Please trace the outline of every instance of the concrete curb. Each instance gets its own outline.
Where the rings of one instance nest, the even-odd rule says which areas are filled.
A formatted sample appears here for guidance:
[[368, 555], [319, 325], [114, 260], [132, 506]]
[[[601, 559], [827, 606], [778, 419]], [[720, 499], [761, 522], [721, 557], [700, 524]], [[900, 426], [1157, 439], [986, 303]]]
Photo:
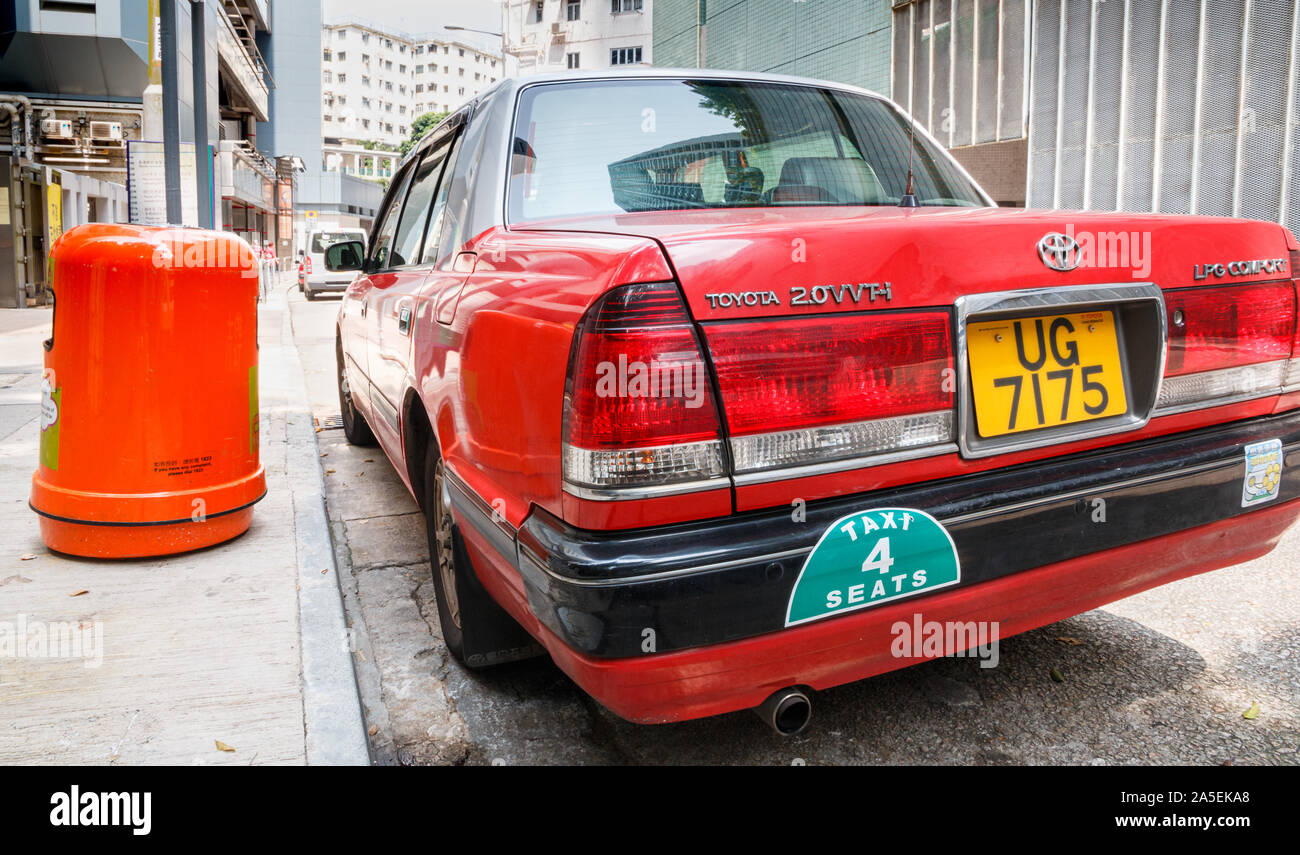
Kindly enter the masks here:
[[371, 765], [369, 745], [352, 658], [351, 632], [347, 625], [324, 498], [324, 479], [303, 369], [292, 336], [291, 316], [285, 289], [277, 286], [270, 293], [265, 307], [282, 311], [280, 342], [283, 348], [282, 363], [291, 376], [286, 427], [287, 444], [286, 465], [293, 501], [299, 576], [299, 614], [306, 757], [308, 765]]

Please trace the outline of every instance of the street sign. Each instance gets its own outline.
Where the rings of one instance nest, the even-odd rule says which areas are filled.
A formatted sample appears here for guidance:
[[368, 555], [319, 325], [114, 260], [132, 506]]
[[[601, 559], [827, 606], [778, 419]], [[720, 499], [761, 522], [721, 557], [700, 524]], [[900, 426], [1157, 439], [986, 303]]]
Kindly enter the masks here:
[[[166, 185], [163, 143], [159, 141], [127, 141], [127, 159], [128, 219], [132, 224], [168, 225], [166, 205]], [[197, 195], [195, 151], [193, 143], [180, 143], [182, 222], [174, 225], [199, 226]]]

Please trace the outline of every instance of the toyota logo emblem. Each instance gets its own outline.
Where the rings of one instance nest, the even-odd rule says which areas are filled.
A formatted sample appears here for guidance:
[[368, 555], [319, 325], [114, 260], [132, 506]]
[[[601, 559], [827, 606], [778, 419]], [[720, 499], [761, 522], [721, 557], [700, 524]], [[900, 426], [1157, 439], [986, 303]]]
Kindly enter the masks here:
[[1072, 270], [1078, 265], [1080, 258], [1080, 248], [1078, 243], [1071, 237], [1065, 234], [1057, 233], [1048, 233], [1041, 238], [1037, 244], [1038, 255], [1044, 264], [1051, 269], [1063, 272]]

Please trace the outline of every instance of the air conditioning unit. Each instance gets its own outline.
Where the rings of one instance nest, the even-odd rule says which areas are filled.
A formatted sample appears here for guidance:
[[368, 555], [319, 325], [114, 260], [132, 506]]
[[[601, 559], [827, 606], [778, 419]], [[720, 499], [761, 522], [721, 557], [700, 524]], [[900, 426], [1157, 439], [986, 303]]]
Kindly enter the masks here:
[[95, 140], [118, 141], [122, 141], [123, 137], [122, 123], [117, 122], [99, 121], [92, 121], [90, 124], [90, 137]]
[[57, 138], [70, 139], [74, 136], [72, 123], [70, 120], [50, 119], [42, 119], [41, 124], [41, 132], [43, 136]]

